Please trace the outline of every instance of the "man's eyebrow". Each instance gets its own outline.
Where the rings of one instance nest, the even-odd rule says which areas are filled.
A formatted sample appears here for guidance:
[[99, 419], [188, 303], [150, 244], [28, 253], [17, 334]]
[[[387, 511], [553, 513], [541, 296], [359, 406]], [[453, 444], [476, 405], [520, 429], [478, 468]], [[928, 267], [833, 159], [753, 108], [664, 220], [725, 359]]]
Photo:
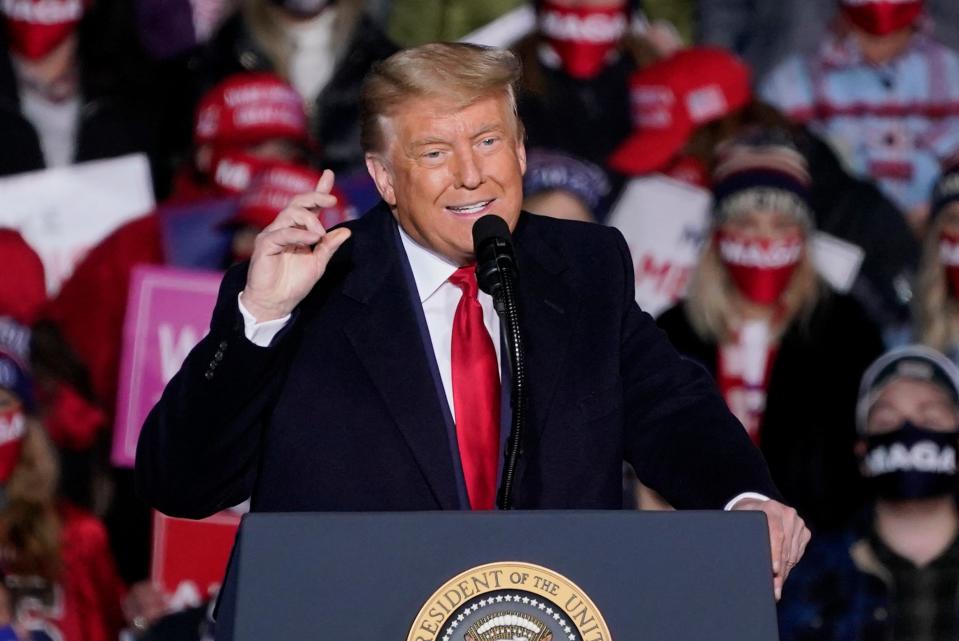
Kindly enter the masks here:
[[488, 123], [481, 126], [473, 136], [474, 138], [493, 132], [500, 132], [505, 130], [504, 126], [500, 123]]
[[[447, 139], [439, 137], [428, 136], [426, 137], [417, 139], [412, 141], [409, 145], [412, 148], [428, 145], [441, 144], [447, 145], [451, 144]], [[497, 132], [506, 131], [502, 123], [487, 123], [482, 125], [472, 134], [472, 138], [479, 137], [492, 132]]]
[[410, 147], [417, 147], [426, 145], [441, 144], [450, 144], [446, 139], [438, 137], [426, 137], [424, 138], [416, 139], [410, 143]]

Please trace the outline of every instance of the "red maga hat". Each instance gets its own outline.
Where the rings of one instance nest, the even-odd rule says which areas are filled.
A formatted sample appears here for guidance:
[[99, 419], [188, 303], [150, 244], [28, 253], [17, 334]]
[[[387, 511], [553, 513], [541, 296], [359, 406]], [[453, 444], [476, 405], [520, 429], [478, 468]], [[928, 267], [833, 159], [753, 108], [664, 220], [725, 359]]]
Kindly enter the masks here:
[[273, 73], [260, 72], [237, 74], [229, 77], [204, 95], [198, 107], [194, 131], [194, 141], [197, 146], [205, 144], [233, 146], [255, 144], [274, 138], [288, 139], [305, 144], [309, 142], [307, 119], [302, 99], [295, 89]]
[[637, 71], [630, 80], [630, 93], [634, 132], [609, 158], [609, 167], [629, 175], [640, 175], [660, 170], [683, 148], [693, 131], [699, 126], [726, 116], [747, 104], [752, 96], [750, 84], [751, 74], [747, 65], [734, 55], [720, 48], [706, 47], [691, 47]]
[[[225, 224], [233, 226], [252, 226], [258, 229], [262, 229], [270, 225], [282, 209], [286, 207], [294, 196], [315, 190], [321, 174], [313, 169], [290, 165], [277, 165], [262, 171], [255, 176], [250, 186], [241, 198], [237, 213]], [[335, 187], [330, 191], [337, 199], [337, 204], [317, 211], [319, 221], [327, 229], [353, 217], [353, 210], [343, 192]]]

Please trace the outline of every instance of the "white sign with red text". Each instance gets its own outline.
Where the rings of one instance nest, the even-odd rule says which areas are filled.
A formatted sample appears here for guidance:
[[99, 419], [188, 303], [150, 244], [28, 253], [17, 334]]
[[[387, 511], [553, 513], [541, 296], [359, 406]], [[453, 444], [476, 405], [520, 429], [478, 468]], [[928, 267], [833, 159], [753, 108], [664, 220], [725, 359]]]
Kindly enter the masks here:
[[608, 224], [622, 231], [631, 252], [635, 271], [637, 302], [643, 310], [655, 316], [666, 310], [684, 296], [692, 272], [696, 264], [710, 225], [711, 195], [706, 190], [658, 174], [631, 179], [611, 211]]
[[126, 221], [144, 215], [153, 209], [155, 204], [149, 164], [144, 154], [134, 154], [125, 156], [18, 174], [0, 179], [0, 227], [16, 228], [39, 255], [44, 265], [48, 295], [53, 296], [89, 249]]

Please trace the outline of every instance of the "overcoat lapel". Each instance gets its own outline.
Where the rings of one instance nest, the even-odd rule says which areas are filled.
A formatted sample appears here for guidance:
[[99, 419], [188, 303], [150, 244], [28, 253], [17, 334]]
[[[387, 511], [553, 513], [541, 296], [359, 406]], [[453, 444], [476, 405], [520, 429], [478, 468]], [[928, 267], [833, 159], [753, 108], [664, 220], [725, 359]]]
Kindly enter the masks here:
[[442, 407], [432, 377], [419, 328], [401, 261], [406, 260], [394, 242], [395, 224], [387, 207], [382, 203], [367, 214], [354, 229], [352, 253], [354, 268], [344, 284], [343, 293], [361, 304], [361, 310], [356, 315], [356, 321], [344, 329], [361, 362], [404, 437], [415, 460], [427, 481], [441, 509], [455, 509], [459, 507], [450, 448]]
[[[532, 450], [549, 424], [560, 375], [564, 368], [574, 324], [579, 314], [580, 301], [577, 296], [564, 258], [530, 229], [528, 214], [524, 213], [514, 233], [514, 245], [519, 273], [519, 283], [521, 320], [526, 348], [531, 424], [527, 428], [525, 448]], [[517, 476], [520, 481], [525, 467], [521, 456]]]

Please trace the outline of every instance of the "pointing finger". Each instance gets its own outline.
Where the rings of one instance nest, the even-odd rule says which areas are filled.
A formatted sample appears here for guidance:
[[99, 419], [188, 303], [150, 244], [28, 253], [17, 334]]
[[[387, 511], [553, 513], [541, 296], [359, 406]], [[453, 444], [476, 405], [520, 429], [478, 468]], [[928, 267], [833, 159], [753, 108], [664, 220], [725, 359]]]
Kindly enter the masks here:
[[322, 174], [317, 184], [315, 191], [319, 193], [326, 194], [330, 193], [334, 184], [335, 178], [334, 172], [329, 169], [325, 169]]

